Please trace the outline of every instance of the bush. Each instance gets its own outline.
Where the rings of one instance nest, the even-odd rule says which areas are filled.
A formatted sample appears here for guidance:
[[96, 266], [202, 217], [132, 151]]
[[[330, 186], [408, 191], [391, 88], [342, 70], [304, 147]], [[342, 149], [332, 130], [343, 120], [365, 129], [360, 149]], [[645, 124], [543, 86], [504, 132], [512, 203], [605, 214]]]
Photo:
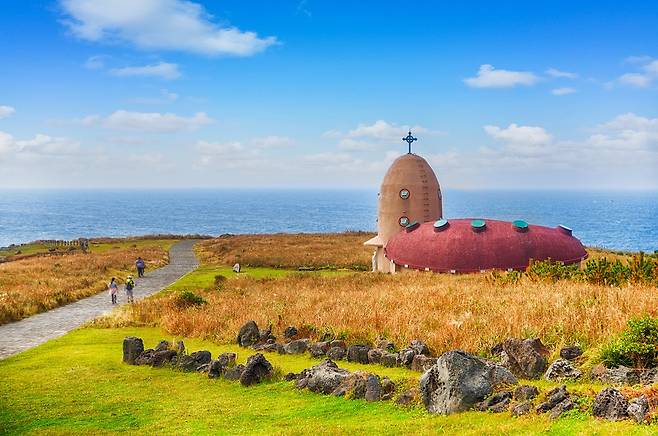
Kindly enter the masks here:
[[173, 301], [174, 305], [179, 308], [186, 308], [198, 306], [206, 304], [206, 300], [191, 291], [182, 291], [176, 295]]
[[220, 274], [214, 277], [214, 284], [216, 289], [221, 290], [224, 286], [227, 279], [226, 277]]
[[554, 282], [565, 279], [573, 279], [577, 280], [581, 278], [581, 272], [578, 264], [566, 265], [561, 262], [556, 262], [549, 259], [544, 261], [531, 261], [526, 270], [526, 274], [531, 280], [538, 281], [547, 281]]
[[587, 261], [586, 265], [583, 271], [584, 278], [587, 282], [600, 285], [621, 286], [627, 283], [630, 276], [630, 270], [629, 266], [625, 265], [619, 260], [612, 262], [609, 261], [604, 257], [599, 259], [594, 259]]
[[621, 365], [640, 368], [647, 368], [658, 366], [658, 318], [653, 318], [645, 314], [644, 318], [634, 318], [628, 321], [626, 330], [621, 334], [619, 338], [603, 348], [601, 355], [602, 362], [609, 367], [613, 367]]

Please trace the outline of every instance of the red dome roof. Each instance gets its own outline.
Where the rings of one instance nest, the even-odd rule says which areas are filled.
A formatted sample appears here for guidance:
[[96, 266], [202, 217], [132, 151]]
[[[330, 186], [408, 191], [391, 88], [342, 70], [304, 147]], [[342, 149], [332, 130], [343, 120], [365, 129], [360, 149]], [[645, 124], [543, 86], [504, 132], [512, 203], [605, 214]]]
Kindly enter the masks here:
[[445, 220], [417, 225], [412, 225], [393, 236], [388, 242], [385, 248], [386, 257], [399, 265], [415, 269], [428, 269], [438, 272], [474, 272], [491, 269], [510, 269], [522, 270], [528, 266], [530, 259], [539, 260], [550, 259], [568, 264], [579, 262], [587, 257], [587, 253], [579, 240], [571, 235], [571, 231], [564, 227], [551, 228], [534, 225], [528, 225], [522, 221], [511, 222], [492, 220], [455, 219], [445, 224]]

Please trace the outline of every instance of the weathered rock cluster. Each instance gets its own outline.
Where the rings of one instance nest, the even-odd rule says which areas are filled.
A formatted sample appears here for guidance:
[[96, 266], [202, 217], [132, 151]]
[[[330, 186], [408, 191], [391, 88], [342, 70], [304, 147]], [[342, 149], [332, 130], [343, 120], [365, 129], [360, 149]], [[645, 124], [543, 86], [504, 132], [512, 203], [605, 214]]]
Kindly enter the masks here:
[[278, 343], [276, 338], [272, 333], [271, 327], [261, 330], [255, 321], [249, 321], [240, 328], [236, 340], [237, 344], [244, 347], [250, 347], [256, 351], [271, 352], [277, 352], [281, 354], [302, 354], [308, 352], [313, 358], [327, 358], [333, 361], [345, 360], [365, 364], [378, 364], [388, 367], [404, 366], [422, 373], [436, 363], [436, 358], [432, 356], [431, 351], [425, 343], [419, 340], [412, 341], [407, 347], [397, 351], [393, 343], [385, 339], [378, 340], [374, 347], [369, 344], [355, 344], [348, 346], [341, 340], [329, 340], [315, 342], [307, 338], [300, 338], [299, 330], [292, 326], [287, 327], [284, 332], [283, 343]]
[[[451, 414], [473, 409], [518, 416], [530, 413], [547, 414], [552, 420], [574, 408], [587, 413], [589, 401], [584, 401], [562, 385], [542, 394], [537, 387], [526, 384], [519, 385], [518, 379], [537, 379], [541, 377], [553, 381], [577, 380], [584, 375], [572, 361], [582, 355], [582, 350], [574, 345], [561, 349], [560, 358], [548, 365], [548, 351], [538, 339], [509, 339], [493, 348], [492, 353], [500, 357], [499, 363], [458, 350], [449, 351], [434, 359], [427, 345], [420, 341], [412, 341], [407, 348], [397, 352], [390, 341], [382, 340], [374, 347], [364, 344], [347, 345], [341, 340], [315, 342], [305, 338], [298, 338], [300, 332], [292, 326], [284, 331], [284, 344], [277, 343], [270, 329], [260, 330], [253, 320], [242, 326], [236, 340], [238, 344], [255, 350], [292, 354], [310, 353], [315, 358], [325, 358], [322, 362], [297, 374], [289, 373], [284, 378], [295, 383], [296, 387], [318, 393], [368, 401], [383, 401], [395, 399], [398, 404], [416, 403], [419, 399], [429, 412], [435, 414]], [[236, 364], [236, 353], [223, 353], [213, 360], [210, 352], [204, 350], [186, 354], [183, 343], [170, 344], [163, 340], [153, 349], [145, 349], [141, 338], [127, 337], [123, 343], [123, 359], [125, 363], [158, 367], [167, 365], [181, 370], [205, 373], [211, 378], [223, 377], [228, 380], [238, 380], [246, 387], [273, 377], [274, 368], [261, 352], [250, 356], [244, 364]], [[611, 420], [631, 419], [639, 423], [646, 422], [649, 412], [649, 400], [643, 396], [627, 399], [617, 388], [605, 387], [594, 399], [590, 411], [594, 416]], [[352, 372], [338, 366], [334, 361], [343, 359], [352, 362], [408, 367], [423, 372], [417, 388], [403, 390], [388, 378], [364, 371]], [[592, 378], [613, 384], [658, 383], [658, 367], [651, 370], [638, 370], [622, 367], [608, 369], [596, 366], [591, 374]]]
[[295, 386], [299, 389], [307, 389], [313, 392], [329, 395], [342, 396], [353, 399], [364, 399], [368, 401], [379, 401], [392, 399], [397, 387], [390, 379], [362, 371], [351, 372], [345, 369], [340, 368], [330, 359], [326, 359], [321, 363], [298, 374], [291, 373], [286, 376], [286, 380], [295, 381]]
[[221, 353], [217, 359], [213, 360], [210, 352], [206, 350], [197, 351], [186, 355], [184, 344], [179, 342], [173, 346], [167, 341], [162, 341], [153, 349], [144, 349], [142, 338], [126, 337], [123, 342], [123, 361], [128, 364], [135, 365], [145, 365], [155, 367], [169, 366], [184, 371], [204, 373], [210, 378], [216, 378], [223, 377], [229, 380], [239, 380], [242, 385], [249, 386], [270, 378], [273, 373], [273, 367], [262, 354], [258, 353], [249, 357], [245, 364], [236, 364], [236, 353]]

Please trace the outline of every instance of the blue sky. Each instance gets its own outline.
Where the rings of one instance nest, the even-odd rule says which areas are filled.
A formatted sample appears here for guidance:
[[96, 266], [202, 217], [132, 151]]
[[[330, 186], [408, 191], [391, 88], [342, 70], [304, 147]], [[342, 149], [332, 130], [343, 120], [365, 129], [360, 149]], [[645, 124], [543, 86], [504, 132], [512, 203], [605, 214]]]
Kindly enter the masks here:
[[3, 0], [0, 19], [0, 187], [376, 187], [390, 162], [406, 148], [400, 140], [410, 126], [419, 139], [414, 150], [428, 159], [444, 187], [468, 189], [494, 188], [581, 189], [658, 189], [658, 5], [652, 2], [460, 2], [290, 1], [60, 0], [37, 1]]

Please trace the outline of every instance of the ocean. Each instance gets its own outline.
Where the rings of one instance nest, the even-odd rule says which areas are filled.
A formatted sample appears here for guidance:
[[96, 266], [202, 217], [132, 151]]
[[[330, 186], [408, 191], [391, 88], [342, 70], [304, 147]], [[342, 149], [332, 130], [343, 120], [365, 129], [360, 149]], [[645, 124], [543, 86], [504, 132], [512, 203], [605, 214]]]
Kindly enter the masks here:
[[[22, 190], [0, 191], [0, 246], [42, 239], [72, 239], [80, 237], [121, 236], [152, 234], [224, 234], [288, 232], [333, 232], [349, 230], [375, 231], [376, 227], [377, 191], [371, 190], [197, 190], [110, 191], [106, 190]], [[586, 245], [618, 250], [653, 252], [658, 249], [658, 192], [457, 191], [448, 189], [444, 194], [444, 216], [448, 218], [471, 217], [509, 220], [523, 219], [533, 224], [552, 226], [560, 224], [573, 228], [574, 234]]]

